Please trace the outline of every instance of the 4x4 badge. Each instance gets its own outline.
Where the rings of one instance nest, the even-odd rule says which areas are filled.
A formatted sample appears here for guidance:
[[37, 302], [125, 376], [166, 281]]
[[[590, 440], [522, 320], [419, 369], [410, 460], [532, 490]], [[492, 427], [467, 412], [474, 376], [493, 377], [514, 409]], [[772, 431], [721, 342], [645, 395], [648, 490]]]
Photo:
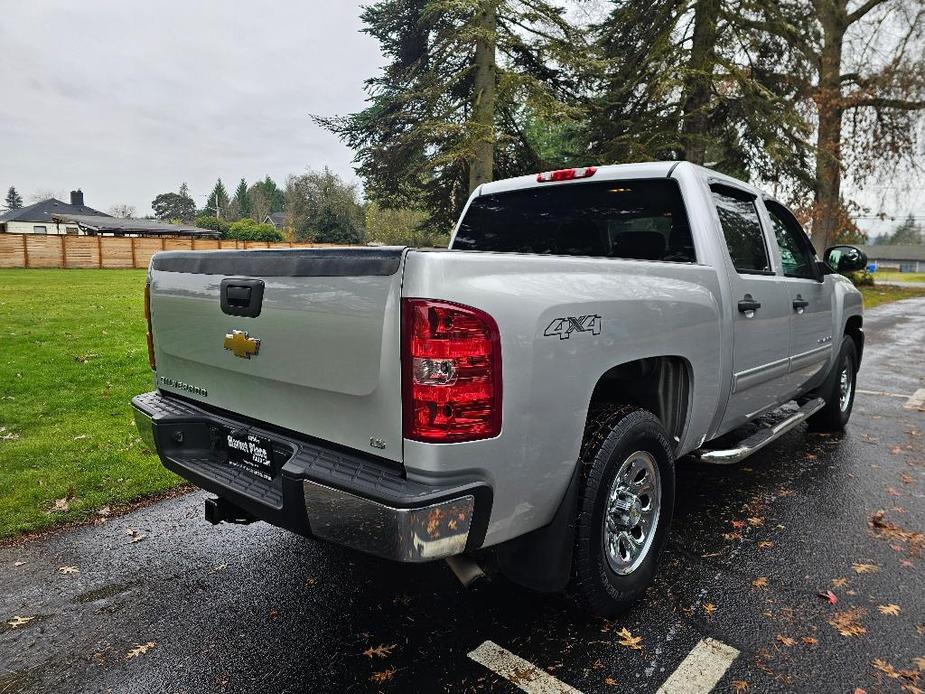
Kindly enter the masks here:
[[595, 336], [601, 334], [601, 316], [592, 314], [574, 317], [555, 318], [547, 327], [544, 333], [546, 337], [558, 336], [560, 340], [568, 339], [573, 332], [590, 332]]
[[224, 349], [232, 351], [235, 356], [248, 359], [258, 354], [260, 345], [260, 339], [249, 337], [247, 331], [233, 330], [230, 334], [226, 334], [224, 340]]

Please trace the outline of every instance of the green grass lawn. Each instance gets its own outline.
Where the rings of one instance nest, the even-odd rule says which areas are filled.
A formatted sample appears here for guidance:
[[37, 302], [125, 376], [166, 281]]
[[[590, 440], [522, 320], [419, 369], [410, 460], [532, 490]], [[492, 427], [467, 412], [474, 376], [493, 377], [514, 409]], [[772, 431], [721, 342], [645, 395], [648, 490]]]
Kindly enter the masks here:
[[[152, 389], [152, 377], [147, 363], [143, 309], [144, 270], [0, 270], [0, 485], [0, 537], [83, 517], [106, 505], [130, 501], [177, 485], [182, 480], [163, 468], [155, 456], [146, 451], [136, 434], [129, 403], [131, 396]], [[52, 511], [56, 500], [68, 498], [66, 511]]]
[[918, 282], [925, 283], [925, 272], [910, 272], [878, 271], [873, 274], [875, 281], [889, 281], [898, 280], [912, 282]]
[[904, 287], [892, 285], [879, 285], [872, 287], [859, 287], [864, 297], [864, 305], [865, 309], [870, 309], [882, 304], [909, 298], [925, 296], [925, 284], [922, 288], [914, 287]]

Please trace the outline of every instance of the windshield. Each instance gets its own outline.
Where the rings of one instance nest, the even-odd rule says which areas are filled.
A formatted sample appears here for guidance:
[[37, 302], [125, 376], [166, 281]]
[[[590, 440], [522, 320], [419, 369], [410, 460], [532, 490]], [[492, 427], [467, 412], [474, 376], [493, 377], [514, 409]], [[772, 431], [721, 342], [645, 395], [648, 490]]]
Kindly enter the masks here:
[[623, 180], [543, 186], [485, 195], [473, 199], [461, 222], [452, 246], [455, 250], [466, 250], [690, 262], [696, 261], [690, 229], [677, 183], [669, 179]]

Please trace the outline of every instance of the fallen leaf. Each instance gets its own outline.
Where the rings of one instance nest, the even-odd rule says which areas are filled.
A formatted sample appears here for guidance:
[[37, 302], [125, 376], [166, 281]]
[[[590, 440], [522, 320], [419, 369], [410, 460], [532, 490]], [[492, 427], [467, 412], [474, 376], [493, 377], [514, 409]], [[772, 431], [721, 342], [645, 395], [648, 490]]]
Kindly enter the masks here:
[[733, 690], [736, 694], [741, 694], [745, 692], [749, 691], [749, 685], [747, 681], [741, 680], [736, 680], [731, 683]]
[[919, 671], [925, 672], [925, 657], [920, 657], [913, 658], [913, 662]]
[[20, 616], [16, 615], [6, 623], [12, 628], [17, 628], [26, 624], [36, 618], [33, 616]]
[[738, 532], [732, 532], [728, 533], [724, 533], [723, 538], [729, 541], [738, 540], [742, 540], [742, 534]]
[[776, 640], [788, 647], [794, 646], [796, 642], [793, 638], [783, 635], [777, 635]]
[[608, 676], [604, 680], [605, 685], [610, 686], [616, 686], [618, 683], [618, 681], [612, 677]]
[[888, 604], [886, 605], [878, 605], [878, 609], [881, 614], [893, 616], [899, 616], [901, 609], [899, 605], [893, 604]]
[[143, 644], [140, 644], [129, 650], [125, 657], [126, 660], [138, 657], [146, 653], [151, 649], [155, 647], [156, 643], [154, 641], [150, 641]]
[[380, 658], [386, 658], [390, 656], [392, 650], [397, 646], [394, 644], [388, 646], [381, 644], [376, 647], [371, 647], [362, 653], [369, 658], [377, 657]]
[[805, 645], [810, 646], [815, 645], [819, 642], [816, 638], [808, 636], [804, 636], [800, 639]]
[[767, 577], [758, 577], [751, 582], [754, 587], [761, 588], [768, 586], [768, 581]]
[[377, 683], [383, 683], [392, 679], [397, 669], [393, 666], [382, 671], [374, 672], [369, 678], [370, 680]]
[[136, 543], [141, 541], [146, 538], [145, 534], [141, 533], [134, 528], [129, 527], [125, 529], [126, 533], [131, 536], [129, 543]]
[[69, 502], [67, 497], [63, 497], [65, 498], [56, 499], [51, 507], [50, 512], [54, 513], [57, 512], [67, 512], [69, 509]]
[[19, 567], [24, 565], [28, 562], [22, 561], [18, 561], [14, 562], [14, 564], [15, 567]]
[[829, 619], [829, 624], [835, 628], [840, 635], [847, 637], [859, 636], [866, 633], [866, 628], [859, 624], [858, 620], [865, 612], [863, 609], [858, 608], [836, 613], [830, 621]]
[[704, 611], [707, 615], [711, 615], [717, 610], [715, 604], [707, 602], [703, 606]]
[[868, 574], [878, 572], [880, 567], [876, 564], [862, 563], [854, 563], [852, 566], [853, 570], [858, 574]]
[[760, 517], [749, 517], [747, 520], [749, 524], [753, 527], [759, 527], [764, 525], [764, 519]]
[[832, 591], [828, 590], [824, 592], [817, 593], [817, 596], [821, 598], [826, 600], [830, 604], [836, 604], [838, 600], [837, 596], [832, 592]]
[[104, 506], [96, 512], [98, 516], [103, 517], [107, 517], [111, 514], [111, 510], [110, 506]]
[[625, 627], [615, 634], [619, 639], [618, 644], [625, 647], [635, 650], [641, 650], [640, 644], [642, 637], [633, 636], [629, 630]]
[[897, 679], [900, 677], [900, 673], [891, 665], [887, 662], [881, 659], [876, 659], [871, 662], [873, 668], [885, 674], [892, 679]]
[[66, 575], [79, 573], [79, 567], [70, 565], [66, 565], [58, 568], [58, 571], [62, 574]]
[[845, 578], [834, 578], [831, 582], [834, 587], [844, 587], [848, 584], [848, 580]]
[[768, 549], [774, 547], [774, 542], [767, 540], [763, 540], [757, 543], [758, 548], [763, 549]]
[[730, 523], [735, 529], [740, 529], [744, 527], [745, 526], [745, 522], [741, 520], [731, 520]]
[[866, 690], [863, 689], [859, 687], [858, 687], [854, 690], [853, 694], [867, 694]]

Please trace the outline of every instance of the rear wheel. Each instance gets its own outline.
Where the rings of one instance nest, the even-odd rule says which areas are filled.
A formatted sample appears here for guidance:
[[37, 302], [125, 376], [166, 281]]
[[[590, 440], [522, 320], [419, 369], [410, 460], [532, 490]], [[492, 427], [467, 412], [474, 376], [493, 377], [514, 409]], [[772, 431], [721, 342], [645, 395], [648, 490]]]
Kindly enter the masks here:
[[850, 417], [855, 396], [857, 365], [857, 350], [853, 339], [846, 334], [843, 338], [838, 358], [829, 374], [816, 394], [825, 399], [826, 405], [808, 419], [810, 430], [824, 432], [837, 432], [843, 430]]
[[610, 616], [628, 607], [642, 595], [654, 577], [658, 561], [666, 540], [673, 510], [675, 488], [672, 447], [668, 435], [657, 418], [649, 411], [634, 406], [608, 406], [591, 413], [582, 449], [582, 463], [586, 468], [582, 481], [578, 509], [571, 590], [579, 602], [590, 611], [601, 616]]

